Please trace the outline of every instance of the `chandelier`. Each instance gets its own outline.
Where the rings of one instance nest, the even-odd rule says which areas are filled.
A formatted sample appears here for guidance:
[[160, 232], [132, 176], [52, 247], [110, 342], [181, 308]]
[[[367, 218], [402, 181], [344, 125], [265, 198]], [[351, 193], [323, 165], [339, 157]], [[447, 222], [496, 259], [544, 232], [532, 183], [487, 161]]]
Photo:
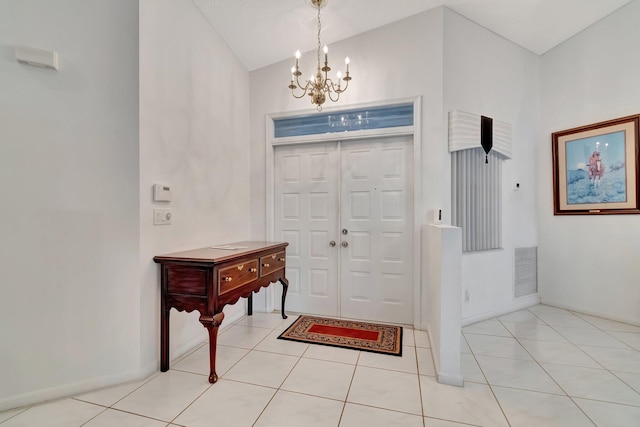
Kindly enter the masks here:
[[[299, 49], [295, 54], [296, 61], [295, 66], [291, 68], [291, 81], [289, 87], [292, 93], [295, 98], [302, 98], [307, 92], [311, 99], [311, 103], [316, 104], [318, 112], [322, 110], [322, 105], [326, 100], [327, 97], [334, 102], [338, 101], [340, 94], [346, 90], [351, 79], [349, 72], [349, 57], [345, 58], [346, 69], [346, 73], [343, 78], [340, 71], [336, 72], [337, 83], [335, 83], [328, 77], [328, 73], [331, 69], [328, 64], [328, 48], [325, 44], [323, 49], [324, 55], [324, 66], [321, 67], [321, 45], [320, 34], [321, 30], [320, 9], [326, 4], [327, 0], [311, 0], [312, 5], [317, 8], [318, 13], [317, 50], [317, 68], [315, 76], [312, 75], [303, 86], [298, 79], [302, 74], [299, 68], [298, 62], [301, 55]], [[295, 94], [298, 88], [302, 91], [299, 95]], [[341, 87], [341, 78], [345, 83], [344, 87]]]

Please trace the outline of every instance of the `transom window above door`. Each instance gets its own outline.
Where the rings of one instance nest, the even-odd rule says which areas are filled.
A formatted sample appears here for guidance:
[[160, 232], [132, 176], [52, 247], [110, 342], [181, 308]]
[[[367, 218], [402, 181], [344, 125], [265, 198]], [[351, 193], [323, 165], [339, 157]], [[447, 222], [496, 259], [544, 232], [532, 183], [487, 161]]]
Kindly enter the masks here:
[[400, 127], [413, 125], [414, 109], [413, 102], [404, 104], [389, 105], [331, 112], [316, 113], [308, 115], [274, 119], [274, 137], [278, 138], [339, 132]]

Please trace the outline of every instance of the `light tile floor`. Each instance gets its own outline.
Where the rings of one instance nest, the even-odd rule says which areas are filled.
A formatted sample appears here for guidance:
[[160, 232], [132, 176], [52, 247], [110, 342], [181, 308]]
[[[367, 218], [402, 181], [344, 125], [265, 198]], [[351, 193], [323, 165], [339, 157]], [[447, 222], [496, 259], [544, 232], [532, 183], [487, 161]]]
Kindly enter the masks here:
[[217, 363], [220, 380], [214, 386], [208, 383], [208, 348], [205, 343], [173, 363], [169, 372], [156, 374], [140, 382], [122, 385], [31, 407], [0, 412], [0, 427], [21, 426], [125, 426], [235, 426], [353, 426], [454, 427], [459, 426], [509, 427], [584, 426], [615, 427], [640, 427], [640, 327], [624, 324], [543, 305], [538, 305], [463, 328], [462, 337], [464, 388], [438, 384], [435, 380], [432, 354], [426, 332], [405, 328], [402, 358], [277, 340], [277, 336], [295, 319], [295, 314], [284, 321], [276, 314], [257, 313], [241, 319], [220, 332]]

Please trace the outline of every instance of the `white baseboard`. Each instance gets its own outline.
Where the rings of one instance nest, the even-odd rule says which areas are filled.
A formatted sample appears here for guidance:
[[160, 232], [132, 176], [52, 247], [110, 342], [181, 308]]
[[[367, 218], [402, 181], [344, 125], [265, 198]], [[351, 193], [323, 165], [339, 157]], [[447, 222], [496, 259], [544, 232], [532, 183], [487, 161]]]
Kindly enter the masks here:
[[429, 326], [430, 325], [426, 325], [423, 330], [426, 330], [429, 341], [431, 354], [432, 354], [432, 358], [434, 363], [434, 367], [436, 374], [436, 376], [440, 368], [439, 357], [439, 353], [438, 355], [436, 351], [433, 350], [436, 348], [435, 342], [433, 340], [433, 335]]
[[438, 383], [446, 384], [455, 386], [464, 387], [464, 380], [462, 375], [451, 375], [444, 373], [438, 373], [437, 375], [437, 379]]
[[558, 304], [549, 302], [541, 301], [542, 304], [575, 312], [596, 317], [628, 324], [635, 326], [640, 326], [640, 322], [636, 319], [630, 319], [618, 316], [614, 314], [606, 313], [574, 306], [562, 304]]
[[[158, 360], [145, 366], [141, 366], [139, 370], [122, 373], [109, 376], [88, 379], [76, 382], [38, 390], [7, 397], [0, 399], [0, 411], [41, 403], [52, 400], [74, 396], [107, 387], [129, 382], [143, 379], [159, 370], [159, 353]], [[199, 345], [204, 341], [208, 339], [208, 334], [203, 327], [204, 331], [202, 335], [198, 335], [176, 347], [172, 352], [174, 355], [172, 362], [189, 352]], [[224, 319], [226, 320], [220, 328], [221, 331], [230, 326], [236, 321], [243, 317], [245, 314], [241, 311], [231, 317]]]
[[229, 317], [225, 317], [225, 322], [221, 325], [220, 330], [223, 330], [232, 325], [232, 324], [246, 315], [246, 311], [240, 311]]
[[[202, 327], [202, 332], [196, 335], [190, 339], [180, 344], [171, 350], [171, 363], [176, 361], [184, 355], [190, 352], [204, 342], [208, 340], [208, 333], [206, 328]], [[219, 328], [219, 332], [223, 331], [245, 315], [242, 311], [240, 311], [229, 317], [225, 317]], [[159, 360], [157, 365], [159, 368]]]
[[0, 399], [0, 411], [11, 409], [44, 402], [85, 393], [94, 390], [143, 378], [140, 371], [131, 371], [123, 373], [104, 377], [92, 378], [72, 383], [47, 388], [20, 394]]
[[440, 367], [439, 354], [435, 351], [436, 347], [432, 337], [433, 336], [430, 329], [428, 325], [423, 329], [426, 330], [428, 335], [432, 357], [434, 364], [434, 369], [436, 374], [437, 382], [439, 383], [464, 387], [464, 379], [462, 374], [458, 375], [453, 375], [443, 372], [441, 372]]
[[510, 306], [500, 308], [487, 312], [462, 319], [462, 327], [464, 327], [478, 322], [500, 316], [526, 308], [536, 305], [540, 303], [540, 298], [538, 294], [519, 298], [513, 302]]

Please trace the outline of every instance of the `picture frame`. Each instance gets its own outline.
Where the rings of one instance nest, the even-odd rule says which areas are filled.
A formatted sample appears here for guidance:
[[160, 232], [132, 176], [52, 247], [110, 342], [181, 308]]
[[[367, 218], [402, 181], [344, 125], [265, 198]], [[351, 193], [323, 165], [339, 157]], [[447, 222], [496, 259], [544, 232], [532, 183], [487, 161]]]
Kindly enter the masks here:
[[640, 149], [639, 145], [640, 115], [633, 115], [552, 133], [552, 148], [554, 215], [640, 214]]

